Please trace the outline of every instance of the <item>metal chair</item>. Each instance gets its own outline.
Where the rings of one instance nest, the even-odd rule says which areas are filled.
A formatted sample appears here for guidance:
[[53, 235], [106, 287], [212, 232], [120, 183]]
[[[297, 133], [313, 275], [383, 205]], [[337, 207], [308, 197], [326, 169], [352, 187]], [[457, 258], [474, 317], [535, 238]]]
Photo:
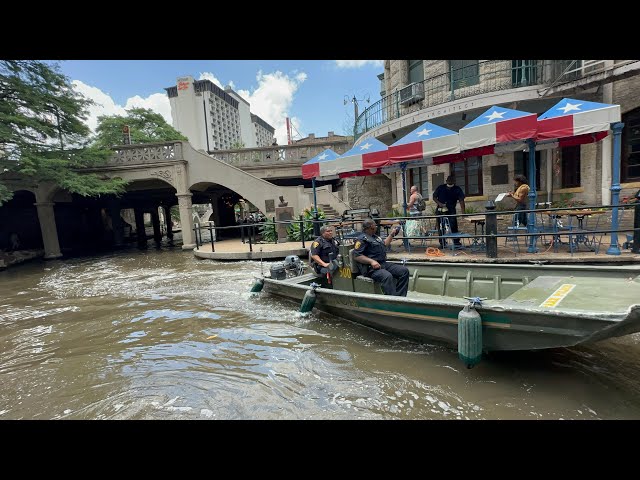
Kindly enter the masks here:
[[[512, 225], [507, 227], [507, 234], [512, 233], [512, 234], [525, 233], [528, 231], [526, 226], [520, 224], [518, 219], [519, 213], [512, 214]], [[519, 241], [520, 236], [515, 235], [505, 237], [505, 247], [509, 243], [515, 243], [516, 247], [516, 252], [520, 254]]]

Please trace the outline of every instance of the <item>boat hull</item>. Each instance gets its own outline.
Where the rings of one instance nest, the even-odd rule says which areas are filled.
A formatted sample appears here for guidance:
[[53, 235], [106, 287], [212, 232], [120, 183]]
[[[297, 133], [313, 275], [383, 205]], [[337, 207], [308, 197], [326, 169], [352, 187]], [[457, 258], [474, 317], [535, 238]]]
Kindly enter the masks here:
[[[566, 285], [567, 277], [585, 291], [596, 286], [590, 285], [593, 276], [578, 277], [542, 276], [527, 283], [507, 298], [485, 301], [477, 310], [482, 317], [483, 331], [483, 351], [513, 350], [530, 350], [572, 346], [640, 331], [640, 306], [632, 303], [627, 307], [611, 311], [594, 311], [571, 304], [571, 298], [565, 301], [569, 308], [548, 307], [544, 302], [548, 292], [555, 292], [556, 285]], [[467, 302], [464, 298], [422, 293], [413, 291], [406, 298], [337, 290], [319, 287], [314, 308], [378, 330], [421, 341], [444, 343], [457, 346], [458, 332], [458, 314]], [[291, 300], [299, 304], [310, 287], [305, 279], [290, 279], [281, 281], [264, 278], [264, 292]], [[633, 282], [629, 287], [638, 291], [640, 300], [640, 282]]]

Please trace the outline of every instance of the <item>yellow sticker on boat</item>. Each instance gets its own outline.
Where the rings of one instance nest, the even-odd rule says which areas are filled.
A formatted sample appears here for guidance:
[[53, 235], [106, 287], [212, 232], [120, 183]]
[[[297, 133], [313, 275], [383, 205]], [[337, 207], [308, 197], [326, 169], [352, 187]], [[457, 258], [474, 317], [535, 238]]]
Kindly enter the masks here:
[[555, 307], [575, 288], [576, 284], [563, 284], [550, 296], [539, 306], [541, 307]]

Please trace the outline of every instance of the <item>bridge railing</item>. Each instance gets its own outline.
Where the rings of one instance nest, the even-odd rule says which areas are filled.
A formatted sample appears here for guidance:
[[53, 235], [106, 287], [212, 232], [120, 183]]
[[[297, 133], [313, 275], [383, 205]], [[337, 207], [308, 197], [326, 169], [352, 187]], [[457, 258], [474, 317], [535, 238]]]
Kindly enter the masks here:
[[218, 160], [239, 167], [264, 166], [283, 164], [297, 164], [301, 165], [326, 149], [330, 148], [340, 155], [345, 152], [352, 146], [351, 139], [338, 141], [309, 144], [275, 146], [225, 150], [220, 150], [210, 151], [209, 154]]

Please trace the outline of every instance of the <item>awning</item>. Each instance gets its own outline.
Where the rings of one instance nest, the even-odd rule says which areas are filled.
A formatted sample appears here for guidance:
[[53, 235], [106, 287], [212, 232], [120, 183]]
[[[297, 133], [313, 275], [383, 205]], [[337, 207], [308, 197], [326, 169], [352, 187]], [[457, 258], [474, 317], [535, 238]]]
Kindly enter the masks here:
[[523, 140], [535, 139], [538, 126], [536, 114], [496, 106], [492, 107], [459, 131], [461, 148], [465, 157], [480, 155], [487, 155], [502, 151], [514, 151], [522, 149]]
[[[611, 123], [621, 122], [620, 106], [565, 98], [538, 118], [537, 141], [543, 141], [549, 139], [560, 139], [580, 136], [585, 140], [597, 141], [597, 136], [587, 136], [602, 132], [608, 132]], [[590, 143], [585, 141], [581, 143]]]
[[[404, 137], [388, 147], [388, 156], [390, 164], [395, 164], [403, 162], [414, 162], [422, 160], [421, 165], [428, 165], [434, 163], [445, 163], [450, 155], [454, 155], [460, 153], [460, 140], [457, 132], [436, 125], [429, 122], [425, 122]], [[434, 157], [445, 157], [439, 159], [439, 161], [434, 162]]]
[[304, 179], [323, 177], [324, 176], [323, 172], [327, 170], [327, 165], [340, 156], [331, 149], [327, 149], [313, 157], [302, 165], [302, 175]]
[[347, 152], [331, 161], [321, 165], [320, 175], [339, 175], [349, 173], [358, 174], [362, 175], [379, 173], [378, 169], [388, 164], [388, 146], [374, 138], [368, 138], [363, 140]]

